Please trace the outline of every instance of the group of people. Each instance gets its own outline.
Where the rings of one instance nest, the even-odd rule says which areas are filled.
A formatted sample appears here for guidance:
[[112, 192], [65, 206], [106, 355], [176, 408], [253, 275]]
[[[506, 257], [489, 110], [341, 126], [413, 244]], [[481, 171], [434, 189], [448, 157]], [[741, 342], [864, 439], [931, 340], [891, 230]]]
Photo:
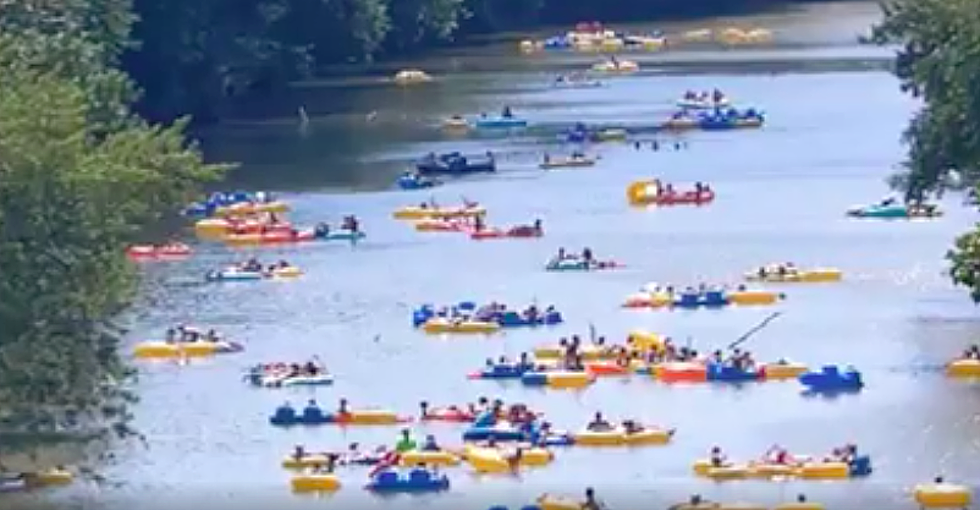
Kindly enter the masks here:
[[[653, 186], [657, 189], [657, 198], [663, 198], [676, 196], [679, 192], [675, 190], [671, 183], [663, 183], [658, 179], [654, 178], [652, 181]], [[694, 193], [699, 197], [712, 193], [710, 185], [697, 181], [694, 185]]]
[[278, 270], [284, 269], [292, 267], [290, 263], [284, 260], [281, 260], [274, 264], [264, 267], [258, 259], [253, 257], [242, 263], [231, 266], [229, 269], [241, 272], [270, 274]]
[[[360, 230], [360, 220], [354, 215], [345, 215], [341, 221], [340, 230], [347, 231], [353, 233], [358, 233]], [[314, 230], [316, 237], [324, 237], [330, 234], [331, 228], [327, 222], [319, 222], [316, 226]]]
[[586, 247], [582, 250], [581, 254], [567, 253], [564, 247], [560, 247], [558, 250], [553, 262], [560, 262], [568, 260], [581, 261], [589, 265], [596, 263], [591, 248]]
[[787, 262], [785, 263], [778, 263], [760, 267], [757, 271], [758, 277], [763, 278], [769, 276], [786, 276], [795, 274], [800, 270], [791, 262]]
[[[790, 466], [798, 466], [812, 459], [806, 458], [798, 458], [792, 455], [787, 449], [778, 445], [774, 445], [761, 456], [758, 462], [764, 464], [770, 464]], [[847, 444], [833, 449], [830, 454], [823, 458], [823, 462], [839, 462], [850, 464], [858, 458], [858, 449], [856, 444]], [[712, 467], [730, 467], [732, 464], [719, 446], [711, 448], [709, 457]]]
[[322, 375], [327, 373], [327, 369], [320, 363], [318, 358], [314, 358], [304, 363], [294, 363], [288, 364], [282, 363], [260, 364], [251, 368], [250, 373], [261, 375], [270, 375], [279, 376], [283, 378], [302, 377], [308, 377]]
[[[590, 432], [610, 432], [616, 430], [615, 426], [604, 418], [601, 412], [596, 412], [592, 420], [587, 424], [586, 429]], [[629, 419], [621, 421], [620, 430], [627, 434], [635, 434], [645, 430], [643, 426], [635, 420]]]
[[962, 355], [962, 359], [967, 359], [980, 360], [980, 345], [974, 344], [967, 348]]
[[202, 333], [199, 329], [181, 324], [173, 328], [170, 328], [166, 331], [165, 342], [169, 344], [188, 343], [192, 343], [200, 341], [209, 342], [217, 342], [221, 340], [220, 335], [213, 329], [209, 329], [206, 333]]
[[712, 92], [705, 91], [697, 92], [690, 90], [686, 91], [684, 95], [684, 100], [686, 101], [711, 102], [716, 105], [724, 103], [726, 99], [725, 94], [718, 89], [714, 89]]

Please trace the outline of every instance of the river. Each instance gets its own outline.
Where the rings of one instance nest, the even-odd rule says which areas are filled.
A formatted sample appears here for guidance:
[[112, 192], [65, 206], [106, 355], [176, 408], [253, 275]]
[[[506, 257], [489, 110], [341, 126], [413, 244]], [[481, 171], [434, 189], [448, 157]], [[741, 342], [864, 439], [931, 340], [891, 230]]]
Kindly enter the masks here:
[[[230, 185], [279, 191], [294, 206], [293, 222], [307, 224], [356, 213], [370, 237], [359, 245], [321, 244], [257, 250], [264, 260], [287, 258], [307, 272], [299, 281], [227, 285], [202, 284], [205, 271], [246, 256], [213, 244], [195, 244], [198, 254], [187, 262], [147, 266], [145, 295], [132, 313], [130, 343], [160, 337], [166, 328], [181, 321], [213, 327], [246, 344], [246, 352], [191, 364], [140, 364], [135, 424], [148, 443], [115, 446], [116, 461], [100, 467], [111, 485], [82, 484], [49, 496], [69, 506], [106, 509], [203, 505], [254, 508], [484, 509], [496, 503], [519, 507], [544, 492], [578, 495], [592, 485], [611, 508], [663, 508], [696, 492], [713, 499], [776, 504], [802, 492], [832, 508], [912, 508], [904, 489], [939, 474], [966, 481], [980, 473], [977, 387], [948, 380], [933, 367], [956, 355], [980, 333], [974, 305], [947, 281], [943, 256], [953, 238], [976, 222], [976, 213], [949, 196], [940, 221], [861, 221], [844, 218], [845, 208], [879, 199], [886, 191], [884, 180], [903, 156], [900, 134], [915, 106], [887, 71], [887, 50], [857, 46], [853, 38], [875, 18], [873, 5], [824, 5], [738, 21], [774, 29], [779, 44], [767, 49], [694, 50], [638, 57], [645, 71], [593, 90], [553, 90], [547, 80], [554, 69], [586, 66], [594, 57], [562, 55], [519, 56], [511, 43], [447, 52], [414, 64], [440, 76], [431, 86], [400, 89], [372, 77], [299, 85], [290, 101], [272, 107], [285, 115], [226, 124], [204, 138], [210, 157], [244, 161]], [[298, 403], [314, 396], [329, 407], [345, 396], [354, 406], [380, 406], [411, 414], [422, 399], [440, 405], [473, 401], [483, 395], [530, 403], [560, 428], [578, 429], [596, 412], [675, 427], [678, 435], [670, 446], [633, 450], [560, 449], [553, 465], [511, 477], [474, 477], [465, 467], [451, 471], [452, 489], [447, 495], [377, 499], [360, 489], [367, 477], [360, 468], [340, 471], [345, 487], [327, 500], [294, 496], [278, 460], [296, 443], [319, 449], [340, 449], [352, 441], [370, 445], [393, 442], [397, 428], [326, 428], [278, 430], [266, 418], [283, 399]], [[781, 317], [745, 344], [761, 360], [789, 357], [812, 365], [851, 363], [863, 370], [869, 386], [861, 394], [834, 399], [804, 398], [795, 382], [742, 386], [665, 386], [645, 377], [603, 379], [583, 392], [543, 391], [464, 378], [488, 357], [511, 356], [569, 334], [587, 334], [589, 326], [618, 341], [636, 327], [661, 332], [705, 350], [726, 345], [771, 313], [774, 308], [635, 312], [618, 308], [622, 298], [650, 280], [667, 283], [734, 282], [752, 266], [782, 260], [840, 267], [847, 277], [840, 284], [787, 286]], [[768, 125], [755, 132], [691, 133], [686, 151], [635, 149], [629, 144], [599, 144], [600, 164], [591, 169], [545, 173], [535, 168], [544, 150], [556, 151], [553, 133], [576, 120], [641, 128], [667, 116], [679, 93], [713, 87], [767, 112]], [[754, 457], [776, 442], [799, 452], [819, 454], [847, 441], [856, 443], [873, 458], [876, 473], [862, 481], [716, 484], [693, 477], [690, 465], [716, 444], [738, 458]], [[410, 311], [422, 302], [447, 303], [465, 299], [556, 305], [568, 322], [550, 329], [514, 330], [493, 337], [432, 338], [411, 329]], [[451, 234], [421, 234], [389, 217], [393, 209], [433, 197], [447, 204], [466, 196], [489, 207], [489, 223], [506, 225], [542, 218], [547, 233], [544, 239], [474, 242]], [[499, 175], [454, 181], [431, 192], [392, 191], [391, 182], [412, 158], [430, 151], [490, 151], [502, 154]], [[312, 390], [255, 390], [240, 382], [243, 368], [258, 362], [303, 360], [315, 353], [325, 360], [337, 379], [334, 386]], [[676, 183], [710, 182], [720, 195], [709, 207], [636, 210], [625, 205], [625, 187], [630, 181], [653, 176]], [[506, 102], [535, 125], [527, 134], [510, 137], [449, 138], [433, 126], [450, 114], [497, 110]], [[560, 246], [575, 251], [585, 246], [628, 265], [620, 272], [550, 274], [541, 267]], [[419, 426], [449, 444], [459, 443], [459, 426]], [[303, 103], [313, 119], [302, 131], [292, 113]]]

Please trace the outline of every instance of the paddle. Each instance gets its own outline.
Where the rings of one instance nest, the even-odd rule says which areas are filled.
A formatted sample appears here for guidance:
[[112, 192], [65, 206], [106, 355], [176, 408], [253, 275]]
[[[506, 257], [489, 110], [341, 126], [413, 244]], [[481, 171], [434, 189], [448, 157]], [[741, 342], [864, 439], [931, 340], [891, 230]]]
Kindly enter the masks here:
[[782, 315], [782, 312], [774, 312], [757, 325], [741, 336], [727, 347], [729, 350], [733, 349], [740, 344], [748, 340], [753, 335], [768, 325], [773, 320]]

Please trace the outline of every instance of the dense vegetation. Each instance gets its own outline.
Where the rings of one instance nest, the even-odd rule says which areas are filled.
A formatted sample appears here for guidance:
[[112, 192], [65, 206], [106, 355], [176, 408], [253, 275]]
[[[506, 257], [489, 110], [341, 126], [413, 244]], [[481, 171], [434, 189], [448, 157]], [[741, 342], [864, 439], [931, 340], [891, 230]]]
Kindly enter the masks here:
[[[902, 45], [897, 61], [897, 70], [903, 89], [922, 99], [925, 104], [912, 121], [906, 133], [909, 152], [905, 190], [909, 197], [918, 198], [928, 192], [941, 190], [950, 171], [954, 170], [961, 174], [965, 182], [975, 185], [980, 181], [980, 0], [902, 0], [885, 5], [885, 21], [875, 28], [874, 36], [878, 43], [898, 43]], [[969, 287], [974, 300], [980, 302], [980, 228], [960, 236], [949, 256], [953, 264], [952, 276], [955, 282]]]
[[335, 64], [355, 63], [412, 52], [439, 44], [445, 44], [478, 32], [496, 32], [546, 23], [572, 23], [583, 20], [620, 21], [723, 12], [750, 6], [780, 3], [780, 0], [704, 0], [696, 2], [675, 0], [233, 0], [134, 0], [134, 11], [138, 17], [133, 36], [137, 44], [123, 57], [126, 68], [145, 92], [142, 110], [153, 119], [166, 120], [189, 113], [202, 122], [220, 117], [220, 106], [246, 98], [271, 94], [291, 80], [321, 71]]
[[204, 165], [198, 152], [186, 146], [182, 121], [168, 128], [150, 126], [130, 112], [129, 105], [137, 92], [127, 77], [114, 66], [127, 44], [131, 17], [127, 0], [92, 2], [88, 0], [0, 0], [0, 151], [0, 445], [11, 445], [15, 438], [88, 435], [125, 428], [126, 371], [117, 354], [118, 331], [110, 320], [125, 306], [134, 286], [133, 269], [124, 258], [124, 247], [139, 237], [141, 229], [185, 201], [201, 181], [218, 175], [220, 168]]

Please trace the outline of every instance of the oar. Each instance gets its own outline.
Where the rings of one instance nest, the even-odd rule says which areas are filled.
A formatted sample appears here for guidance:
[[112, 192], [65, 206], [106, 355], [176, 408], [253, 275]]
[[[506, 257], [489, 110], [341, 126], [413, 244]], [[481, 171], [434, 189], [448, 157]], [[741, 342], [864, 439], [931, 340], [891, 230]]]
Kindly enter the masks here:
[[596, 340], [596, 329], [593, 323], [590, 323], [589, 327], [590, 337], [590, 343], [594, 344]]
[[729, 350], [733, 349], [740, 344], [748, 340], [753, 335], [768, 325], [773, 320], [782, 315], [782, 312], [774, 312], [760, 323], [740, 337], [728, 346]]

